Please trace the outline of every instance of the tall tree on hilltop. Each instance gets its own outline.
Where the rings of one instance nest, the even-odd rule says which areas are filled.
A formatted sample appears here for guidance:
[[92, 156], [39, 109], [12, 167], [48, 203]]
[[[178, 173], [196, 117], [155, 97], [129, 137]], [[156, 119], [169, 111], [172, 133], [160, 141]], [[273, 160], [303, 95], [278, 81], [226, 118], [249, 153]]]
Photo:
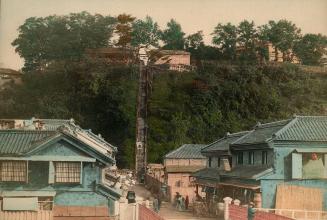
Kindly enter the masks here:
[[163, 48], [166, 49], [176, 49], [176, 50], [185, 48], [184, 47], [184, 37], [185, 33], [183, 32], [180, 24], [178, 23], [173, 19], [171, 19], [167, 24], [167, 29], [164, 30], [161, 35], [161, 38], [164, 43], [165, 44]]
[[136, 19], [130, 15], [126, 14], [121, 14], [117, 16], [118, 25], [117, 23], [115, 33], [117, 33], [119, 37], [118, 41], [116, 45], [118, 46], [125, 47], [129, 44], [131, 43], [132, 37], [132, 22]]
[[131, 44], [134, 46], [138, 46], [142, 44], [143, 45], [157, 47], [159, 46], [160, 32], [159, 26], [158, 26], [157, 22], [154, 22], [152, 18], [148, 16], [144, 19], [146, 20], [141, 20], [139, 19], [132, 23], [132, 34], [131, 32], [132, 37]]
[[82, 12], [80, 13], [73, 13], [66, 16], [62, 16], [32, 17], [25, 20], [24, 24], [19, 27], [19, 35], [12, 43], [16, 51], [25, 61], [23, 69], [25, 71], [37, 70], [44, 69], [50, 62], [61, 60], [80, 60], [84, 55], [86, 48], [93, 48], [106, 47], [109, 43], [113, 33], [114, 25], [116, 21], [115, 18], [108, 16], [103, 16], [98, 14], [92, 15], [86, 12]]
[[293, 49], [296, 41], [300, 39], [300, 35], [301, 31], [296, 25], [289, 21], [282, 19], [284, 20], [280, 20], [277, 22], [273, 21], [269, 21], [269, 23], [260, 27], [260, 32], [261, 38], [267, 40], [265, 41], [271, 42], [275, 47], [276, 53], [276, 61], [278, 55], [277, 51], [280, 50], [283, 54], [283, 60], [292, 60], [292, 57], [289, 56], [289, 52]]
[[213, 34], [212, 32], [213, 37], [212, 42], [213, 44], [218, 45], [225, 57], [225, 58], [235, 60], [236, 56], [236, 52], [237, 34], [237, 27], [233, 25], [230, 22], [225, 25], [219, 23], [215, 28]]
[[188, 50], [196, 50], [200, 47], [204, 45], [203, 38], [203, 31], [199, 31], [195, 33], [187, 36], [184, 43], [185, 45], [185, 49]]
[[237, 29], [238, 36], [237, 38], [237, 42], [241, 48], [240, 57], [241, 60], [256, 60], [256, 54], [258, 45], [257, 32], [254, 22], [250, 22], [246, 20], [240, 22]]
[[327, 55], [327, 36], [324, 36], [320, 34], [306, 34], [295, 44], [294, 51], [296, 54], [301, 60], [303, 64], [308, 65], [318, 65], [320, 64], [320, 60], [324, 54]]

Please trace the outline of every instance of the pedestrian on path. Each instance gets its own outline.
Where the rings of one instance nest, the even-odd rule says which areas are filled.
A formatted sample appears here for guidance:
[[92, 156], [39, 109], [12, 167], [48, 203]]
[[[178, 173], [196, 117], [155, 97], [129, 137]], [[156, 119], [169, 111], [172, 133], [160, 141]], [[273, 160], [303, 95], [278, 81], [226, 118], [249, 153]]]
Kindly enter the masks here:
[[188, 210], [189, 203], [189, 199], [188, 195], [186, 195], [185, 202], [185, 209]]
[[153, 201], [153, 207], [155, 212], [158, 213], [159, 211], [159, 205], [157, 197], [155, 197]]
[[248, 207], [248, 213], [247, 217], [248, 215], [248, 220], [253, 220], [254, 218], [255, 213], [254, 204], [255, 203], [251, 202], [250, 203]]

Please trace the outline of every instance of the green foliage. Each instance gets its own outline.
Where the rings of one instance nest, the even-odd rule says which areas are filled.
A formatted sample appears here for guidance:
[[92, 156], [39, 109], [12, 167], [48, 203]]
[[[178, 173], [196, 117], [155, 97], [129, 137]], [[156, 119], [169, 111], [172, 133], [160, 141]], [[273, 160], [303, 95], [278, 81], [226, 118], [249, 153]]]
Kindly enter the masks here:
[[84, 128], [91, 128], [96, 133], [101, 133], [103, 137], [111, 143], [119, 147], [119, 154], [117, 157], [119, 164], [129, 164], [126, 159], [133, 158], [133, 151], [135, 134], [135, 112], [137, 85], [137, 70], [126, 67], [118, 68], [114, 68], [101, 63], [79, 63], [63, 62], [50, 65], [43, 73], [31, 72], [23, 76], [23, 84], [15, 86], [0, 93], [0, 116], [6, 118], [30, 118], [34, 116], [42, 118], [62, 118], [66, 119], [73, 118]]
[[227, 132], [234, 132], [251, 129], [258, 121], [266, 122], [288, 118], [294, 113], [311, 115], [324, 114], [327, 104], [327, 78], [323, 76], [313, 75], [302, 71], [295, 65], [288, 64], [279, 66], [229, 65], [218, 63], [206, 63], [195, 72], [181, 73], [161, 73], [155, 77], [149, 107], [149, 151], [151, 162], [161, 162], [163, 155], [185, 143], [209, 143], [219, 138]]
[[132, 25], [132, 40], [131, 44], [136, 47], [140, 45], [143, 45], [157, 47], [159, 46], [160, 32], [159, 26], [158, 26], [157, 22], [154, 22], [152, 18], [148, 16], [147, 16], [144, 21], [142, 20], [136, 20]]
[[306, 34], [297, 42], [296, 42], [295, 46], [294, 51], [296, 54], [301, 60], [303, 64], [308, 65], [319, 65], [321, 57], [325, 54], [327, 54], [327, 37], [320, 34]]
[[273, 21], [269, 21], [268, 24], [264, 25], [260, 27], [261, 33], [262, 38], [266, 38], [267, 41], [272, 43], [275, 47], [283, 53], [283, 57], [290, 60], [292, 59], [291, 57], [287, 57], [287, 52], [295, 47], [294, 46], [294, 45], [297, 40], [300, 39], [300, 33], [301, 31], [296, 25], [289, 21], [285, 20], [280, 20], [277, 22]]
[[246, 20], [245, 20], [240, 23], [239, 23], [237, 31], [238, 32], [238, 36], [237, 40], [239, 45], [242, 49], [239, 56], [240, 56], [239, 60], [256, 61], [257, 54], [256, 56], [257, 51], [257, 47], [258, 48], [260, 44], [259, 43], [257, 31], [254, 22], [250, 22]]
[[[162, 72], [155, 75], [152, 86], [152, 91], [149, 102], [148, 122], [149, 128], [148, 151], [149, 162], [160, 162], [166, 153], [185, 143], [209, 143], [222, 136], [227, 132], [234, 132], [250, 128], [258, 121], [264, 122], [287, 118], [294, 113], [311, 115], [324, 114], [327, 106], [327, 78], [323, 75], [313, 75], [302, 71], [295, 65], [290, 64], [278, 66], [228, 65], [217, 62], [208, 62], [199, 67], [197, 71], [180, 73], [172, 72]], [[110, 142], [119, 147], [118, 164], [123, 167], [134, 167], [135, 127], [135, 110], [137, 93], [138, 73], [137, 68], [125, 67], [114, 67], [104, 64], [84, 61], [76, 63], [68, 62], [57, 62], [50, 65], [41, 73], [37, 71], [24, 75], [22, 84], [0, 92], [0, 115], [4, 118], [29, 118], [33, 116], [43, 118], [73, 118], [85, 128], [92, 128], [95, 133], [100, 133]]]
[[113, 32], [115, 21], [114, 17], [104, 16], [98, 14], [92, 15], [86, 12], [79, 13], [72, 13], [66, 16], [61, 16], [33, 17], [27, 19], [19, 28], [19, 36], [11, 44], [16, 47], [16, 51], [25, 61], [23, 70], [27, 71], [39, 69], [43, 69], [49, 64], [54, 61], [67, 60], [79, 60], [83, 57], [86, 48], [96, 48], [109, 46], [108, 44]]
[[213, 37], [212, 42], [212, 43], [219, 46], [219, 47], [227, 59], [235, 60], [236, 56], [236, 52], [237, 34], [237, 27], [229, 23], [225, 24], [227, 25], [219, 24], [215, 27], [213, 34], [212, 32]]
[[173, 19], [171, 19], [167, 24], [167, 28], [162, 32], [161, 37], [161, 38], [164, 43], [163, 49], [174, 49], [179, 50], [184, 48], [184, 37], [185, 33], [183, 32], [180, 24], [178, 23]]

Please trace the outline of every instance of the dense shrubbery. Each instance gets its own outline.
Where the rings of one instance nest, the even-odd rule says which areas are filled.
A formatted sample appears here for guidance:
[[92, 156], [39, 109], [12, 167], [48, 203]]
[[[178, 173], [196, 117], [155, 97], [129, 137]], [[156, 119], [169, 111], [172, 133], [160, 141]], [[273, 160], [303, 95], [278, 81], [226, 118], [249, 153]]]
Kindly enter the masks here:
[[[232, 132], [250, 128], [258, 121], [265, 122], [290, 117], [293, 113], [302, 114], [321, 114], [326, 113], [327, 87], [327, 76], [305, 73], [293, 65], [271, 66], [256, 66], [242, 65], [236, 66], [217, 63], [207, 63], [199, 66], [198, 71], [185, 73], [163, 72], [154, 76], [153, 89], [149, 103], [149, 162], [160, 162], [164, 154], [184, 143], [208, 143], [224, 135], [227, 131]], [[85, 128], [92, 128], [95, 133], [100, 133], [110, 142], [118, 146], [120, 150], [118, 161], [121, 166], [133, 166], [135, 137], [135, 110], [137, 91], [137, 69], [129, 67], [114, 68], [103, 64], [95, 63], [67, 63], [63, 62], [51, 65], [43, 72], [32, 72], [24, 75], [23, 84], [15, 86], [0, 93], [0, 114], [2, 118], [28, 118], [33, 116], [43, 118], [73, 118]]]
[[164, 154], [184, 143], [208, 143], [222, 136], [227, 132], [234, 132], [246, 129], [251, 129], [257, 121], [264, 122], [287, 118], [295, 114], [309, 114], [313, 115], [326, 113], [327, 87], [327, 77], [302, 72], [296, 65], [268, 66], [239, 66], [223, 65], [219, 64], [206, 64], [196, 72], [180, 74], [172, 73], [164, 73], [155, 77], [152, 96], [150, 103], [150, 112], [149, 125], [150, 129], [149, 148], [149, 160], [159, 162]]

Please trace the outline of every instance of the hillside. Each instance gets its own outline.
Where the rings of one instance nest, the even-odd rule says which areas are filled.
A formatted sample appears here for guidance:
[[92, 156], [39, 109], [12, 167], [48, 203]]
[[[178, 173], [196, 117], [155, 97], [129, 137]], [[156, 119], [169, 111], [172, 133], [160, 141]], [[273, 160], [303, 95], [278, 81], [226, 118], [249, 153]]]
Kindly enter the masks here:
[[[198, 67], [197, 71], [181, 73], [171, 72], [163, 72], [155, 74], [153, 80], [151, 97], [149, 103], [149, 162], [160, 162], [164, 154], [184, 143], [208, 143], [218, 138], [228, 132], [233, 132], [244, 129], [250, 129], [258, 121], [264, 122], [276, 120], [288, 117], [294, 113], [298, 114], [319, 115], [327, 113], [327, 75], [307, 72], [294, 65], [286, 64], [279, 66], [229, 65], [218, 63], [206, 63]], [[41, 118], [74, 118], [82, 127], [91, 128], [96, 133], [100, 133], [110, 142], [119, 147], [118, 164], [123, 167], [133, 167], [135, 136], [135, 111], [137, 91], [137, 67], [114, 67], [96, 63], [57, 63], [52, 65], [44, 72], [35, 72], [23, 75], [23, 84], [17, 85], [0, 92], [0, 118], [28, 118], [33, 116]]]

